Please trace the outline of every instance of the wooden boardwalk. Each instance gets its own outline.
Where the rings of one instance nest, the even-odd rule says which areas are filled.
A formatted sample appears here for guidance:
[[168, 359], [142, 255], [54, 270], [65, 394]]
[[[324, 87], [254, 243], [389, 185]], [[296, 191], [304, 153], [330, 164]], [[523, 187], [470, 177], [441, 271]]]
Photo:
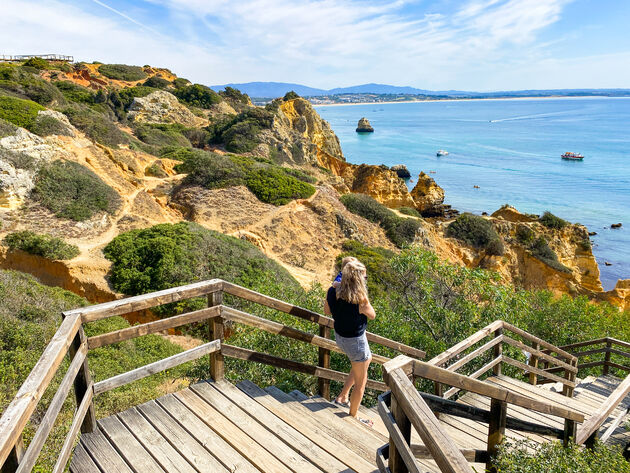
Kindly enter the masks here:
[[[370, 428], [347, 416], [346, 411], [319, 397], [309, 398], [299, 392], [285, 393], [273, 387], [264, 390], [247, 380], [236, 386], [224, 382], [204, 382], [98, 421], [98, 428], [95, 432], [82, 435], [74, 453], [70, 468], [71, 472], [226, 472], [331, 473], [355, 471], [365, 473], [378, 471], [375, 460], [375, 451], [390, 440], [384, 424], [374, 409], [361, 408], [360, 416], [372, 418], [375, 427]], [[534, 386], [503, 376], [492, 376], [487, 381], [535, 399], [542, 399], [578, 410], [588, 419], [620, 382], [614, 377], [588, 378], [576, 388], [575, 398], [571, 399], [539, 386]], [[488, 432], [488, 424], [442, 414], [440, 420], [457, 445], [463, 449], [485, 449]], [[510, 405], [507, 415], [562, 429], [562, 419]], [[487, 409], [490, 400], [472, 393], [465, 393], [458, 402]], [[550, 440], [539, 435], [508, 430], [505, 435], [514, 440], [529, 438], [537, 443]], [[630, 440], [630, 433], [625, 430], [622, 421], [609, 441], [622, 444]], [[621, 413], [626, 421], [630, 396], [612, 415], [603, 428], [602, 433]], [[427, 473], [440, 471], [432, 460], [421, 460], [420, 465]], [[422, 444], [414, 432], [411, 443]], [[478, 471], [483, 471], [484, 464], [474, 464]]]

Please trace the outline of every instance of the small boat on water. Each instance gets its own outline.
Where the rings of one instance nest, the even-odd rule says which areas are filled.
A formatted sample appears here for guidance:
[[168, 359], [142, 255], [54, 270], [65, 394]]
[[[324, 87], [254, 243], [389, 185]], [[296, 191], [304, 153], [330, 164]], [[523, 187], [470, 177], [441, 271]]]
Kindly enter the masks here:
[[584, 156], [578, 153], [566, 152], [560, 157], [565, 160], [582, 161], [584, 158]]
[[436, 157], [445, 156], [449, 154], [449, 152], [445, 150], [444, 150], [438, 150], [436, 154], [438, 156]]

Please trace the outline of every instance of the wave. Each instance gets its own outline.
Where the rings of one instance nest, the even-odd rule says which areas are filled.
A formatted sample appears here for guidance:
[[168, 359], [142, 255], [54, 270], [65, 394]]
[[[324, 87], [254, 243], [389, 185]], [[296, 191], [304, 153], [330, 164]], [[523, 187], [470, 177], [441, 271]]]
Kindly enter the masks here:
[[572, 114], [579, 111], [582, 111], [582, 109], [573, 109], [575, 110], [570, 110], [555, 112], [543, 113], [527, 115], [489, 120], [492, 123], [502, 122], [509, 121], [526, 120], [558, 116]]

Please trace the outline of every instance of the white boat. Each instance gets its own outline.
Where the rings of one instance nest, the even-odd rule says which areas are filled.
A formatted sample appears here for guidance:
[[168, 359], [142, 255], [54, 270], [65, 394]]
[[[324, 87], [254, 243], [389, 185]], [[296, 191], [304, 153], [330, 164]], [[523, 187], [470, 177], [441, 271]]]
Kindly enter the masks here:
[[449, 152], [445, 150], [438, 150], [436, 154], [438, 157], [443, 156], [445, 156], [449, 154]]

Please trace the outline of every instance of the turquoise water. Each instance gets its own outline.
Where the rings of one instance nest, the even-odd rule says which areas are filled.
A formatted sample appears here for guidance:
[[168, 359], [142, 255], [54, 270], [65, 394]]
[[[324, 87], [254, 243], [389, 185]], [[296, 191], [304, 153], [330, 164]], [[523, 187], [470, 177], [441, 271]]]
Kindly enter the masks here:
[[[630, 278], [630, 99], [594, 98], [475, 101], [449, 101], [391, 104], [334, 106], [316, 107], [321, 116], [328, 121], [340, 139], [344, 154], [349, 162], [387, 165], [406, 164], [415, 179], [420, 171], [436, 171], [431, 176], [446, 190], [446, 202], [461, 211], [491, 213], [507, 202], [523, 212], [542, 214], [546, 209], [569, 221], [582, 223], [598, 234], [592, 237], [594, 253], [600, 266], [602, 284], [610, 290], [619, 278]], [[354, 131], [358, 120], [367, 116], [376, 131], [372, 134], [358, 134]], [[581, 162], [564, 161], [559, 157], [564, 151], [581, 152], [586, 158]], [[449, 156], [436, 157], [437, 149], [449, 150]], [[612, 230], [610, 225], [622, 221], [624, 228]], [[613, 264], [605, 267], [604, 260]]]

